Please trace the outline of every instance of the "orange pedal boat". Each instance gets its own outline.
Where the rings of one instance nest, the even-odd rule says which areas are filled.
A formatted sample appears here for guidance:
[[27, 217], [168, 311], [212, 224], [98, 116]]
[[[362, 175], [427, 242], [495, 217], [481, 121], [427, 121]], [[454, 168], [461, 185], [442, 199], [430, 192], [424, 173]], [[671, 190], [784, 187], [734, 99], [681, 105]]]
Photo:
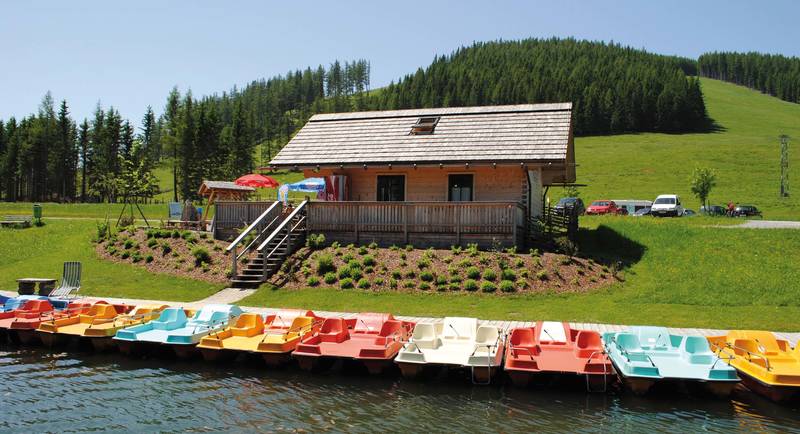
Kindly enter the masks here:
[[543, 374], [565, 374], [585, 377], [587, 390], [592, 391], [605, 391], [607, 386], [614, 378], [612, 364], [604, 350], [600, 334], [594, 331], [571, 329], [568, 323], [538, 321], [534, 327], [512, 329], [509, 342], [506, 350], [505, 369], [514, 384], [520, 386], [527, 386], [535, 376]]
[[292, 355], [298, 362], [301, 369], [309, 371], [329, 368], [337, 360], [354, 360], [362, 362], [371, 374], [378, 374], [391, 365], [394, 358], [411, 334], [414, 323], [395, 319], [390, 313], [360, 313], [354, 318], [326, 318], [319, 331], [308, 335], [303, 338]]
[[94, 302], [88, 309], [81, 308], [70, 312], [64, 312], [63, 316], [49, 318], [41, 322], [37, 330], [42, 343], [49, 347], [65, 344], [69, 341], [79, 341], [85, 330], [89, 328], [92, 324], [106, 322], [113, 319], [119, 315], [125, 314], [131, 311], [135, 306], [123, 304], [110, 304], [102, 300]]

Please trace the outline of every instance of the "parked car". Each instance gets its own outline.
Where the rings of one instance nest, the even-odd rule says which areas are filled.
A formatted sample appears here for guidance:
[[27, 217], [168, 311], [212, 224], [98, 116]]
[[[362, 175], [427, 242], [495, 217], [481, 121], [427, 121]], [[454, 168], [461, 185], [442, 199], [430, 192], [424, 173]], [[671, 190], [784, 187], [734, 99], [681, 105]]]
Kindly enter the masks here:
[[642, 216], [651, 215], [651, 207], [645, 207], [634, 212], [633, 215], [634, 216]]
[[675, 216], [679, 217], [683, 215], [684, 209], [681, 204], [680, 198], [676, 195], [672, 194], [666, 194], [662, 195], [659, 195], [655, 200], [651, 208], [651, 214], [654, 216]]
[[690, 209], [684, 209], [683, 217], [684, 216], [690, 217], [692, 216], [696, 216], [697, 214], [696, 212]]
[[734, 210], [734, 216], [755, 217], [753, 216], [763, 217], [761, 211], [758, 210], [756, 206], [752, 205], [737, 205]]
[[624, 199], [620, 200], [616, 199], [611, 199], [616, 204], [618, 208], [626, 209], [628, 214], [633, 215], [637, 211], [644, 208], [649, 208], [652, 206], [652, 202], [648, 200], [638, 200]]
[[584, 203], [581, 198], [570, 197], [566, 197], [560, 199], [558, 203], [554, 207], [554, 211], [559, 214], [564, 214], [567, 209], [573, 210], [577, 215], [582, 215], [586, 210]]
[[725, 207], [718, 205], [711, 205], [707, 207], [706, 206], [702, 206], [699, 211], [701, 214], [705, 214], [709, 216], [722, 216], [726, 214], [726, 210]]
[[586, 215], [592, 215], [619, 214], [620, 210], [617, 206], [615, 202], [610, 200], [598, 200], [592, 202], [590, 206], [586, 210]]

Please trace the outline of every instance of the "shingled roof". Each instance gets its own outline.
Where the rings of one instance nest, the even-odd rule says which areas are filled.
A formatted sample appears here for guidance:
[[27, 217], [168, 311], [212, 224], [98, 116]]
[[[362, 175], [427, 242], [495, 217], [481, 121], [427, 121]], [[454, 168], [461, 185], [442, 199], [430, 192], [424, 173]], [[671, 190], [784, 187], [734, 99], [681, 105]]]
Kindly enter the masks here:
[[[322, 114], [315, 115], [273, 159], [269, 165], [277, 166], [352, 165], [357, 164], [420, 163], [424, 164], [478, 162], [500, 163], [507, 162], [544, 162], [565, 163], [571, 153], [572, 103], [560, 103], [473, 107], [463, 107]], [[422, 117], [438, 117], [433, 134], [411, 134], [412, 126]]]

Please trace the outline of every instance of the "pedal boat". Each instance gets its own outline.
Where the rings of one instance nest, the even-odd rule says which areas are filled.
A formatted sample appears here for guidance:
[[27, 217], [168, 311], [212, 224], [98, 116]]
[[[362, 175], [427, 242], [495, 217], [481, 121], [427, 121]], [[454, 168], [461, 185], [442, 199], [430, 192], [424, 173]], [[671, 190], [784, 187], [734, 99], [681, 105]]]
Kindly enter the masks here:
[[267, 364], [271, 366], [278, 366], [291, 360], [291, 353], [304, 335], [312, 331], [319, 330], [322, 320], [316, 317], [312, 311], [287, 309], [263, 317], [254, 313], [245, 313], [238, 317], [234, 325], [208, 335], [202, 338], [198, 346], [204, 359], [208, 361], [213, 361], [231, 359], [242, 353], [255, 354], [260, 354]]
[[388, 313], [360, 313], [354, 318], [328, 318], [324, 320], [319, 330], [305, 335], [292, 353], [292, 357], [297, 360], [301, 369], [308, 371], [320, 371], [330, 368], [336, 360], [362, 362], [370, 374], [377, 375], [392, 366], [392, 360], [411, 334], [414, 323], [398, 320]]
[[635, 393], [641, 395], [647, 393], [654, 384], [668, 382], [681, 382], [688, 386], [699, 385], [718, 397], [727, 397], [739, 381], [735, 370], [713, 353], [706, 338], [701, 336], [671, 335], [666, 328], [656, 327], [634, 327], [628, 332], [604, 333], [603, 338], [605, 349], [624, 385]]
[[180, 358], [188, 358], [194, 355], [197, 350], [196, 345], [201, 338], [215, 331], [225, 328], [229, 322], [242, 314], [241, 309], [236, 305], [210, 304], [200, 309], [190, 319], [182, 308], [172, 307], [163, 310], [157, 319], [141, 324], [119, 330], [113, 338], [121, 352], [129, 354], [148, 348], [170, 347], [176, 356]]
[[738, 371], [743, 384], [749, 389], [776, 402], [786, 401], [800, 393], [800, 344], [793, 349], [788, 341], [776, 338], [774, 334], [764, 331], [734, 330], [723, 336], [708, 337], [708, 340], [714, 352]]
[[412, 336], [399, 352], [395, 360], [399, 367], [403, 376], [407, 378], [415, 378], [420, 376], [424, 370], [438, 370], [442, 368], [469, 368], [473, 384], [489, 384], [502, 363], [505, 341], [504, 336], [496, 326], [478, 325], [477, 318], [446, 317], [441, 323], [418, 323], [414, 328]]
[[534, 327], [512, 329], [506, 350], [504, 368], [515, 385], [520, 386], [527, 386], [533, 378], [549, 374], [585, 377], [587, 391], [605, 391], [609, 383], [615, 379], [612, 363], [605, 352], [600, 334], [590, 330], [572, 329], [568, 323], [538, 321]]
[[82, 332], [82, 337], [90, 342], [95, 351], [106, 351], [117, 347], [113, 339], [117, 331], [124, 328], [144, 323], [158, 318], [161, 312], [169, 306], [165, 305], [159, 305], [141, 305], [136, 307], [128, 313], [118, 315], [111, 319], [96, 319]]
[[37, 298], [25, 301], [23, 305], [16, 309], [0, 313], [0, 328], [12, 341], [28, 345], [36, 344], [40, 342], [36, 331], [41, 323], [44, 321], [65, 316], [75, 312], [83, 312], [89, 308], [91, 304], [85, 303], [71, 303], [66, 309], [60, 310], [56, 310], [48, 298]]
[[119, 315], [127, 313], [132, 310], [134, 306], [125, 304], [110, 304], [104, 301], [97, 301], [91, 305], [88, 310], [81, 309], [70, 311], [65, 311], [63, 316], [57, 317], [53, 317], [41, 322], [37, 329], [39, 338], [45, 346], [52, 347], [66, 344], [70, 342], [78, 342], [81, 338], [85, 330], [90, 327], [93, 323], [111, 320]]

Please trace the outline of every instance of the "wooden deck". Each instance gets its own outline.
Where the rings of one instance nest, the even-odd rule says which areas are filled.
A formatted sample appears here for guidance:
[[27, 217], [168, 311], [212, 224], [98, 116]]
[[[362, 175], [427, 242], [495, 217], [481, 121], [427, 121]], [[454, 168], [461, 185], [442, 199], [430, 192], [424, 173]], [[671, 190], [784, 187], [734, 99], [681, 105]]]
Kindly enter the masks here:
[[524, 240], [526, 212], [518, 202], [309, 202], [307, 214], [307, 228], [309, 233], [323, 233], [329, 241], [336, 240], [343, 243], [357, 243], [376, 242], [383, 245], [389, 244], [444, 247], [476, 243], [485, 248], [497, 243], [505, 246], [518, 245]]

